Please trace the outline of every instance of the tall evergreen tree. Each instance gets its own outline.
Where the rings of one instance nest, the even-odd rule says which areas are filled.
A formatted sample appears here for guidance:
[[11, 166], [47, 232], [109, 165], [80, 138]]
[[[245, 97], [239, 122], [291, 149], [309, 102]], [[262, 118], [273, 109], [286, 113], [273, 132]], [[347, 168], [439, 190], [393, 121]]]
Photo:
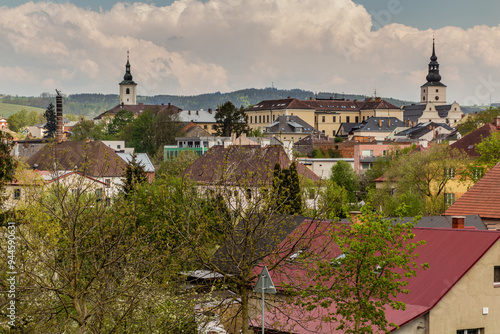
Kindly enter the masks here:
[[289, 169], [281, 169], [280, 164], [276, 163], [274, 170], [273, 189], [273, 193], [276, 203], [278, 212], [286, 214], [300, 214], [302, 210], [302, 199], [298, 174], [295, 163], [292, 163]]
[[45, 135], [46, 138], [54, 138], [57, 132], [57, 116], [54, 105], [51, 102], [47, 107], [45, 113], [44, 111], [44, 116], [46, 120], [45, 128], [47, 131]]
[[237, 136], [239, 136], [243, 133], [249, 133], [249, 128], [246, 119], [244, 108], [237, 109], [234, 104], [228, 101], [223, 104], [219, 106], [215, 115], [217, 134], [219, 136], [224, 136], [229, 137], [232, 133], [236, 133]]
[[125, 181], [123, 186], [123, 190], [126, 196], [128, 196], [135, 191], [137, 185], [141, 184], [147, 181], [147, 175], [145, 171], [144, 166], [137, 162], [137, 156], [138, 155], [134, 154], [125, 171]]

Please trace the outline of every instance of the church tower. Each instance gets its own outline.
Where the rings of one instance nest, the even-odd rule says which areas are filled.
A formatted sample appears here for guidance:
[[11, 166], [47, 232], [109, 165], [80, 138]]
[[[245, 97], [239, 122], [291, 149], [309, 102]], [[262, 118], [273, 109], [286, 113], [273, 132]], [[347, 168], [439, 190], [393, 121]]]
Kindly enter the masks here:
[[120, 83], [119, 82], [120, 88], [120, 104], [129, 105], [136, 105], [136, 88], [137, 84], [133, 80], [130, 70], [129, 55], [129, 51], [127, 51], [127, 56], [126, 71], [124, 76], [124, 80]]
[[421, 86], [421, 97], [420, 104], [427, 104], [429, 101], [436, 105], [446, 105], [446, 88], [447, 86], [441, 83], [441, 77], [439, 73], [439, 64], [437, 61], [437, 57], [435, 53], [435, 42], [433, 38], [433, 46], [432, 55], [429, 60], [431, 60], [428, 66], [428, 74], [426, 77], [427, 82]]

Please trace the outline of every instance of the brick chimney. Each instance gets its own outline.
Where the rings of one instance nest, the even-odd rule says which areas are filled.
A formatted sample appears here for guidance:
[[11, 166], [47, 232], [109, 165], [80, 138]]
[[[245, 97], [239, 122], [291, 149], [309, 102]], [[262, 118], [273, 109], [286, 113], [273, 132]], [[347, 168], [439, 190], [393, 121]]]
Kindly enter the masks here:
[[383, 126], [382, 125], [382, 119], [379, 119], [378, 122], [379, 127]]
[[361, 215], [361, 211], [350, 211], [350, 219], [352, 223], [360, 223], [360, 221], [359, 216]]
[[452, 228], [455, 229], [464, 229], [464, 226], [465, 216], [452, 216]]
[[191, 111], [189, 109], [188, 114], [189, 115], [191, 115]]
[[392, 120], [388, 119], [388, 127], [392, 126], [391, 125], [391, 121]]
[[199, 111], [197, 109], [196, 111], [196, 115], [199, 115]]
[[497, 129], [500, 130], [500, 117], [496, 117], [494, 120], [494, 124]]
[[59, 142], [63, 139], [64, 132], [63, 119], [63, 104], [62, 97], [59, 91], [56, 89], [57, 96], [56, 97], [56, 112], [57, 126], [56, 137]]
[[209, 114], [212, 114], [213, 110], [212, 112], [212, 108], [209, 108], [208, 110]]
[[375, 102], [381, 102], [381, 97], [375, 97]]

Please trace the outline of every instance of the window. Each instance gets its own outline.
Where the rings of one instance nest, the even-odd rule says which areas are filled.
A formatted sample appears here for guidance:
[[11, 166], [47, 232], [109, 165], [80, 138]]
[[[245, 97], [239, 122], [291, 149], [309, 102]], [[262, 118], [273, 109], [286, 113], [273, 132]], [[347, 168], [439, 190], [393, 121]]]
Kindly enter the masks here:
[[15, 190], [14, 188], [14, 199], [20, 199], [21, 195], [21, 190], [20, 188], [16, 188]]
[[204, 125], [204, 129], [207, 130], [208, 128], [208, 126], [206, 125]]
[[383, 156], [386, 156], [387, 154], [387, 150], [383, 150], [382, 154], [383, 152]]
[[357, 115], [355, 118], [355, 123], [359, 123], [359, 118]]
[[130, 89], [128, 88], [126, 88], [126, 94], [130, 94]]
[[121, 149], [121, 145], [118, 144], [117, 147], [117, 149]]
[[484, 328], [478, 328], [474, 329], [467, 329], [457, 330], [456, 334], [484, 334]]
[[362, 164], [362, 169], [365, 170], [370, 169], [372, 167], [372, 163], [368, 163], [364, 162]]
[[372, 150], [362, 150], [362, 157], [373, 157], [374, 155], [374, 151]]
[[423, 100], [425, 100], [425, 96], [423, 96]]
[[451, 206], [455, 201], [455, 194], [453, 193], [445, 193], [444, 196], [445, 205], [447, 206]]
[[325, 116], [322, 116], [322, 122], [325, 122]]
[[275, 115], [273, 115], [273, 121], [275, 121]]
[[339, 123], [342, 123], [342, 120], [340, 115], [339, 118]]
[[350, 116], [346, 116], [346, 123], [350, 123]]
[[215, 130], [216, 129], [216, 125], [212, 125], [212, 130]]
[[95, 192], [97, 199], [97, 201], [101, 201], [102, 199], [102, 197], [103, 189], [99, 188], [100, 189], [96, 189]]
[[109, 188], [110, 187], [111, 179], [105, 179], [104, 181], [106, 184], [106, 188]]
[[445, 177], [449, 179], [454, 179], [455, 177], [455, 169], [452, 167], [448, 168], [445, 168]]
[[259, 115], [259, 123], [262, 123], [261, 115]]
[[435, 96], [435, 99], [436, 101], [439, 100], [439, 96]]
[[494, 287], [496, 287], [500, 288], [500, 266], [495, 266], [494, 269]]
[[439, 92], [438, 88], [437, 90], [436, 88], [436, 92]]
[[335, 124], [336, 120], [336, 116], [333, 116], [333, 121]]
[[252, 197], [252, 193], [251, 189], [248, 188], [246, 191], [246, 197], [249, 201]]
[[250, 116], [249, 119], [250, 123], [252, 123], [253, 116]]
[[425, 89], [423, 91], [425, 94]]
[[269, 115], [267, 115], [267, 123], [269, 123]]

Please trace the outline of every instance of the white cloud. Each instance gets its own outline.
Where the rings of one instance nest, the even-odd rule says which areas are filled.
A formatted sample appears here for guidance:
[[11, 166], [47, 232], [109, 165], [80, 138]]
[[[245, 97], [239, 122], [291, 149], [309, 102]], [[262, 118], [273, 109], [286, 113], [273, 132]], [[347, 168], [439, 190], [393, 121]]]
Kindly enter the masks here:
[[[420, 85], [424, 83], [431, 50], [431, 38], [435, 34], [443, 81], [449, 88], [448, 101], [461, 100], [474, 94], [477, 85], [485, 85], [484, 81], [491, 74], [493, 82], [500, 81], [500, 45], [494, 42], [500, 35], [500, 27], [477, 26], [466, 30], [456, 27], [446, 27], [435, 31], [418, 29], [400, 24], [389, 24], [376, 31], [371, 31], [373, 19], [365, 9], [349, 0], [211, 0], [205, 3], [194, 0], [179, 0], [168, 6], [160, 7], [149, 3], [117, 4], [109, 11], [94, 12], [69, 4], [37, 3], [29, 2], [14, 8], [0, 7], [0, 53], [5, 60], [0, 70], [11, 82], [0, 82], [0, 93], [36, 95], [56, 84], [65, 94], [91, 92], [118, 93], [117, 84], [123, 76], [126, 52], [130, 50], [133, 75], [141, 94], [190, 94], [270, 86], [272, 81], [279, 88], [299, 88], [311, 90], [371, 94], [375, 88], [382, 95], [418, 101]], [[500, 100], [500, 87], [489, 84], [493, 99]]]

